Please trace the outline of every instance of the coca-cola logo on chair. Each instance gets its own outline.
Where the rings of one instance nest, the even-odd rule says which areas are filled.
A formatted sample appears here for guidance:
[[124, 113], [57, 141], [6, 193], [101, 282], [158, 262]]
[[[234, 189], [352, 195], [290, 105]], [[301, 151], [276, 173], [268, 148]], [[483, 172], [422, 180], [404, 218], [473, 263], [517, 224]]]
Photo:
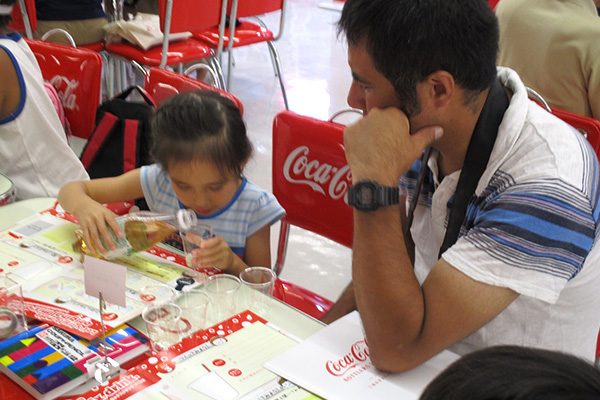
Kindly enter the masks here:
[[330, 197], [334, 200], [344, 199], [346, 193], [351, 182], [351, 177], [350, 168], [347, 164], [341, 167], [337, 167], [319, 160], [310, 158], [310, 150], [308, 146], [299, 146], [290, 152], [285, 161], [283, 168], [284, 177], [289, 183], [307, 185], [315, 191]]
[[61, 100], [62, 104], [65, 109], [73, 110], [75, 111], [79, 109], [79, 105], [77, 103], [77, 98], [75, 92], [79, 85], [79, 81], [75, 79], [70, 80], [66, 77], [59, 75], [55, 75], [49, 82], [56, 88], [58, 95]]

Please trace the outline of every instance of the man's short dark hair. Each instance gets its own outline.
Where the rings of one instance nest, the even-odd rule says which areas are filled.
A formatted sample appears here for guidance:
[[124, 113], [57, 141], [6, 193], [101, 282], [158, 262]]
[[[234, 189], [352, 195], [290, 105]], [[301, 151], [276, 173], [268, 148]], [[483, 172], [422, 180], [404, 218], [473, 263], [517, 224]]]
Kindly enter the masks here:
[[377, 68], [394, 86], [404, 111], [409, 115], [419, 111], [415, 86], [435, 71], [444, 70], [452, 74], [457, 84], [465, 91], [467, 104], [484, 90], [490, 87], [496, 76], [496, 61], [499, 35], [497, 19], [485, 0], [346, 0], [338, 26], [338, 34], [345, 34], [350, 45], [360, 45], [364, 43]]

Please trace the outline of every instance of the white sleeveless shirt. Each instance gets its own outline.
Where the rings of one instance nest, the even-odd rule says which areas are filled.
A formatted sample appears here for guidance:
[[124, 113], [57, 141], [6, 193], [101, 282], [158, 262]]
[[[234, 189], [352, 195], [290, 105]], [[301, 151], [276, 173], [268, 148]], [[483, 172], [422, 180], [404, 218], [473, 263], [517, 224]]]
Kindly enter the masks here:
[[12, 59], [20, 83], [21, 97], [18, 107], [11, 115], [0, 120], [0, 172], [12, 180], [17, 190], [17, 200], [38, 197], [56, 197], [61, 187], [69, 181], [89, 179], [88, 175], [77, 156], [69, 146], [59, 118], [44, 87], [42, 74], [34, 55], [25, 41], [16, 33], [8, 36], [0, 36], [0, 46]]

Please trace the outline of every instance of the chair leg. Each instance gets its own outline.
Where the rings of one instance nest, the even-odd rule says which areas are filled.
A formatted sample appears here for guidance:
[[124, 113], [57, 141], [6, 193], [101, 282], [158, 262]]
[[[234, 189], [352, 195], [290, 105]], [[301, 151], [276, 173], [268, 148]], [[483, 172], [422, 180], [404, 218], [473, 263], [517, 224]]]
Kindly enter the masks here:
[[218, 78], [218, 87], [223, 90], [227, 91], [227, 87], [224, 79], [223, 72], [222, 70], [220, 61], [214, 57], [209, 58], [209, 62], [212, 67], [216, 73], [216, 74]]
[[108, 99], [112, 99], [115, 93], [115, 71], [114, 64], [115, 62], [113, 58], [107, 55], [106, 62], [105, 76], [106, 86], [106, 94]]
[[232, 50], [231, 52], [230, 50], [228, 53], [228, 61], [227, 80], [226, 87], [229, 88], [231, 84], [231, 80], [233, 65], [234, 67], [235, 63]]
[[282, 221], [281, 223], [279, 236], [278, 241], [278, 246], [275, 265], [274, 265], [273, 269], [277, 276], [279, 276], [282, 270], [285, 259], [286, 254], [289, 235], [289, 231], [290, 225], [287, 223]]
[[268, 41], [267, 44], [269, 49], [272, 56], [273, 64], [276, 70], [275, 72], [277, 77], [278, 77], [281, 89], [286, 110], [289, 110], [289, 105], [285, 88], [280, 59], [277, 50], [271, 41]]

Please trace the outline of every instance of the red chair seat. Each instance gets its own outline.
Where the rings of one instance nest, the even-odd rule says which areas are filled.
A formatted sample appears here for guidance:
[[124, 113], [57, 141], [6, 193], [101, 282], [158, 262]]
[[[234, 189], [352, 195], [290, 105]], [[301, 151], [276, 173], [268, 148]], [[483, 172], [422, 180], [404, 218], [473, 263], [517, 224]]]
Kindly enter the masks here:
[[[235, 28], [235, 35], [233, 44], [233, 48], [261, 42], [273, 40], [274, 37], [273, 32], [259, 25], [259, 24], [243, 20], [241, 25]], [[219, 37], [219, 30], [217, 26], [195, 33], [193, 37], [205, 42], [213, 48], [217, 48]], [[229, 42], [228, 29], [226, 29], [224, 38], [223, 39], [223, 46], [226, 48]]]
[[[166, 65], [173, 65], [196, 61], [200, 59], [210, 57], [212, 54], [210, 47], [198, 40], [189, 39], [187, 40], [170, 43], [167, 54], [167, 61]], [[106, 46], [106, 50], [112, 55], [120, 56], [129, 60], [132, 60], [146, 66], [155, 67], [160, 66], [162, 54], [162, 46], [156, 46], [146, 50], [128, 43], [111, 44]]]
[[311, 316], [316, 319], [319, 319], [327, 313], [334, 303], [333, 302], [318, 295], [311, 291], [287, 281], [278, 278], [275, 284], [273, 294], [274, 297], [299, 310]]
[[76, 46], [79, 48], [83, 48], [97, 52], [99, 52], [105, 50], [105, 44], [102, 40], [101, 42], [92, 43], [84, 45], [82, 45]]

